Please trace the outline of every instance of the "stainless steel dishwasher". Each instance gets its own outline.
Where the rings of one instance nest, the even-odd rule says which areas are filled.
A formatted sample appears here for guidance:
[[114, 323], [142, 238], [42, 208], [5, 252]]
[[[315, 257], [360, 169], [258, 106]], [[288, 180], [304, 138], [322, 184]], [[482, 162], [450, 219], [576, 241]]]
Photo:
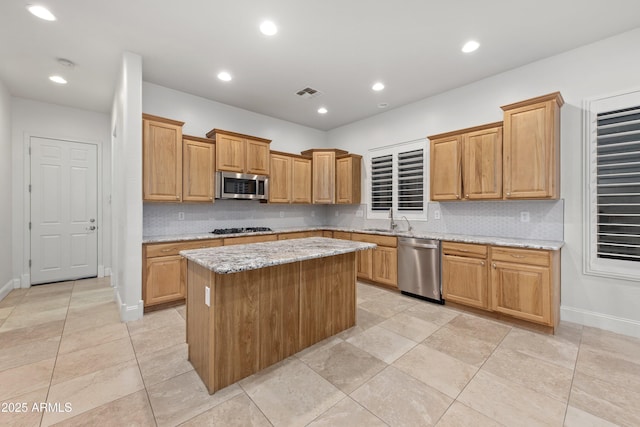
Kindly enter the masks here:
[[441, 291], [441, 242], [438, 240], [400, 237], [398, 240], [398, 287], [402, 293], [441, 304], [444, 304]]

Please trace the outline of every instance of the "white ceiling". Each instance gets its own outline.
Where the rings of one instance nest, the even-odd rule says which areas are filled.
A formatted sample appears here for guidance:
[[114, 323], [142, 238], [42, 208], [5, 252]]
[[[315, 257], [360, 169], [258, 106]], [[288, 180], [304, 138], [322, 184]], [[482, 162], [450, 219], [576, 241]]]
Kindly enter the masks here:
[[[45, 0], [37, 3], [47, 6], [59, 19], [53, 23], [39, 20], [26, 11], [27, 0], [0, 1], [0, 78], [14, 96], [109, 113], [121, 53], [128, 50], [143, 56], [143, 80], [217, 101], [325, 131], [384, 111], [376, 106], [385, 101], [393, 108], [640, 26], [640, 0], [539, 0], [535, 1], [501, 0], [386, 0], [230, 0]], [[259, 33], [258, 24], [268, 17], [280, 27], [277, 35], [269, 38]], [[324, 93], [313, 99], [302, 99], [294, 93], [308, 85]], [[459, 48], [469, 39], [477, 39], [482, 45], [474, 54], [462, 54]], [[65, 74], [70, 84], [60, 87], [48, 81], [49, 74]], [[215, 77], [223, 69], [232, 73], [234, 80], [225, 84]], [[72, 71], [55, 62], [60, 56], [78, 64]], [[387, 86], [382, 92], [373, 92], [370, 86], [380, 80]], [[315, 110], [324, 105], [330, 112], [322, 117]]]

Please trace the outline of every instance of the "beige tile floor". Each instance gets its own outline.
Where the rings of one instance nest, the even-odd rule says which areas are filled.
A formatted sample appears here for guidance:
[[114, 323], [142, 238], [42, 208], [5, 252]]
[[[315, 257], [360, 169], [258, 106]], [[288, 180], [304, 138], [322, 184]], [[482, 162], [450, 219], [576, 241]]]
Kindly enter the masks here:
[[[186, 357], [184, 306], [148, 314], [140, 321], [121, 324], [108, 279], [90, 279], [14, 290], [0, 304], [0, 426], [70, 425], [130, 426], [387, 426], [640, 426], [640, 340], [572, 324], [562, 324], [556, 336], [543, 335], [407, 297], [365, 284], [358, 284], [358, 321], [355, 327], [303, 351], [274, 366], [209, 396]], [[49, 402], [51, 410], [34, 411], [33, 405]]]

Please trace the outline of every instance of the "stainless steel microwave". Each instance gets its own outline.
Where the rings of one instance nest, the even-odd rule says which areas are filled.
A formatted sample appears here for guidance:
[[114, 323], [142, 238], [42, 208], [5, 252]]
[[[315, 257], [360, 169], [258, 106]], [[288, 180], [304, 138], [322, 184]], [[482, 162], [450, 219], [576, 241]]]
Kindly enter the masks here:
[[232, 172], [216, 171], [215, 190], [215, 199], [268, 199], [268, 184], [269, 180], [267, 176], [246, 174]]

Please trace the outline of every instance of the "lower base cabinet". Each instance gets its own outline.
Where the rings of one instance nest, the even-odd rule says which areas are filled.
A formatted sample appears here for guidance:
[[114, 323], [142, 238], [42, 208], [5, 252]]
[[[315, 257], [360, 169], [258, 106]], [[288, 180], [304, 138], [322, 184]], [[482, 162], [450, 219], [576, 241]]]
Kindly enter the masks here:
[[397, 238], [393, 236], [388, 236], [372, 234], [356, 233], [351, 233], [351, 240], [372, 243], [379, 245], [374, 249], [357, 252], [357, 278], [366, 280], [392, 287], [397, 288], [397, 272], [398, 268], [397, 259]]
[[443, 296], [445, 300], [542, 325], [554, 329], [559, 321], [560, 291], [560, 251], [540, 250], [443, 242], [442, 275]]

